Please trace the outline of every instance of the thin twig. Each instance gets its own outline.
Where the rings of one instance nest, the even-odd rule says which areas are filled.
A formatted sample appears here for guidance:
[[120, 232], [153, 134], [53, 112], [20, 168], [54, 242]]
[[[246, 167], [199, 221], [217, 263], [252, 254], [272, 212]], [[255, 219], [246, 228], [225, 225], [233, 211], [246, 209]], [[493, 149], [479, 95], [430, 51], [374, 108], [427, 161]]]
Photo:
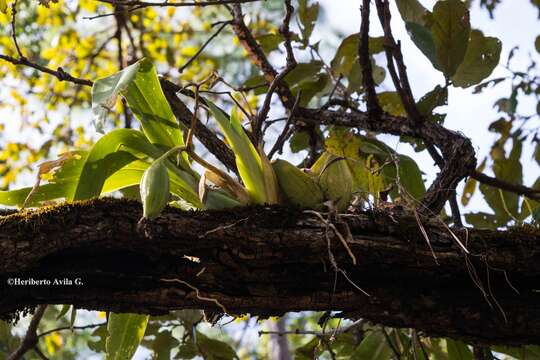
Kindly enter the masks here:
[[293, 121], [293, 115], [299, 104], [301, 96], [301, 90], [297, 94], [293, 108], [291, 110], [286, 123], [281, 133], [278, 137], [275, 143], [269, 153], [267, 157], [271, 160], [273, 156], [278, 150], [281, 155], [284, 144], [291, 134], [289, 130], [290, 126]]
[[16, 0], [12, 3], [11, 9], [12, 9], [11, 29], [12, 27], [12, 38], [17, 52], [19, 57], [21, 58], [25, 58], [20, 48], [17, 40], [16, 29], [16, 23], [17, 5], [18, 1]]
[[192, 62], [198, 58], [199, 56], [210, 43], [211, 42], [220, 34], [225, 27], [231, 23], [231, 21], [226, 21], [220, 24], [222, 25], [207, 39], [193, 56], [183, 65], [178, 70], [181, 75], [185, 69], [190, 66]]
[[60, 327], [45, 331], [44, 332], [37, 335], [39, 337], [47, 336], [48, 335], [52, 333], [67, 330], [83, 330], [96, 327], [103, 326], [107, 324], [107, 322], [101, 322], [103, 323], [98, 323], [79, 326], [66, 326]]
[[257, 117], [256, 117], [253, 131], [256, 141], [259, 142], [262, 138], [262, 127], [267, 118], [270, 109], [271, 99], [275, 90], [283, 81], [287, 74], [288, 74], [295, 68], [297, 64], [291, 44], [291, 35], [289, 27], [291, 18], [295, 8], [291, 4], [291, 0], [285, 0], [285, 15], [281, 26], [280, 27], [280, 33], [285, 40], [285, 46], [287, 55], [286, 58], [286, 68], [278, 74], [271, 82], [262, 107]]

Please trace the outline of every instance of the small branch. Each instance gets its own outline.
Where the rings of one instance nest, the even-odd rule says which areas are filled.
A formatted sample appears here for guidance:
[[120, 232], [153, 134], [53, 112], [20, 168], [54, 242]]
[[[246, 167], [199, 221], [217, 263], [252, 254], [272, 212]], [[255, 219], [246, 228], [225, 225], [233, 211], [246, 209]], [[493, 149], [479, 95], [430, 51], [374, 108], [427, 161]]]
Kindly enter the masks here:
[[287, 140], [291, 134], [289, 130], [291, 125], [293, 121], [293, 117], [294, 113], [298, 106], [301, 96], [301, 90], [297, 94], [295, 102], [284, 127], [282, 131], [268, 155], [268, 158], [271, 159], [275, 153], [279, 151], [281, 155], [286, 139]]
[[279, 336], [288, 335], [313, 335], [319, 338], [331, 338], [337, 335], [341, 334], [346, 333], [357, 327], [361, 326], [366, 322], [361, 319], [355, 321], [351, 324], [347, 326], [339, 328], [334, 329], [328, 332], [324, 331], [324, 332], [304, 330], [297, 329], [290, 331], [258, 331], [259, 336], [262, 335], [281, 335]]
[[37, 335], [37, 329], [47, 307], [47, 305], [39, 305], [36, 310], [33, 316], [26, 333], [21, 343], [17, 349], [6, 360], [17, 360], [22, 359], [25, 353], [37, 346], [39, 339]]
[[45, 331], [44, 332], [37, 335], [38, 338], [46, 336], [52, 333], [53, 333], [66, 330], [82, 330], [99, 327], [99, 326], [103, 326], [107, 324], [107, 322], [101, 322], [103, 323], [98, 323], [79, 326], [66, 326], [60, 327]]
[[[387, 57], [388, 67], [391, 77], [405, 109], [409, 117], [416, 121], [422, 121], [422, 117], [416, 106], [416, 105], [408, 79], [407, 73], [399, 43], [396, 43], [392, 33], [390, 24], [391, 16], [388, 0], [376, 0], [378, 15], [384, 32], [385, 52]], [[395, 68], [396, 64], [399, 77]]]
[[264, 0], [212, 0], [196, 2], [183, 2], [179, 3], [166, 1], [159, 3], [140, 1], [127, 1], [105, 0], [96, 0], [96, 1], [113, 5], [117, 6], [117, 5], [129, 7], [131, 8], [130, 11], [144, 8], [149, 7], [201, 7], [232, 4], [251, 3], [260, 1]]
[[456, 193], [454, 190], [454, 194], [449, 199], [452, 215], [454, 226], [462, 228], [463, 224], [461, 219], [461, 215], [458, 203], [457, 200]]
[[525, 196], [532, 200], [540, 201], [540, 190], [531, 188], [521, 185], [512, 183], [486, 175], [475, 170], [469, 175], [474, 179], [484, 184], [517, 194]]
[[382, 110], [378, 102], [377, 96], [376, 94], [372, 68], [369, 53], [369, 28], [370, 0], [363, 0], [363, 4], [361, 7], [361, 17], [360, 38], [358, 50], [359, 62], [362, 69], [362, 76], [363, 84], [366, 95], [368, 113], [374, 117], [374, 120], [380, 117]]
[[93, 82], [90, 80], [77, 78], [64, 71], [60, 66], [56, 71], [47, 67], [40, 65], [31, 61], [26, 58], [19, 58], [19, 59], [6, 55], [0, 54], [0, 59], [11, 63], [15, 65], [22, 65], [30, 67], [42, 72], [47, 73], [56, 77], [60, 81], [66, 81], [81, 85], [88, 86], [92, 86]]
[[12, 4], [12, 18], [11, 22], [12, 34], [12, 38], [17, 51], [18, 55], [20, 58], [24, 58], [24, 57], [18, 44], [16, 32], [16, 24], [17, 4], [18, 0], [15, 0]]
[[[295, 68], [297, 64], [291, 44], [291, 35], [289, 27], [291, 18], [295, 8], [291, 4], [291, 0], [285, 0], [285, 7], [286, 11], [284, 19], [280, 29], [280, 34], [285, 38], [285, 46], [287, 55], [286, 60], [286, 68], [276, 76], [271, 83], [262, 107], [257, 117], [256, 117], [253, 131], [256, 142], [259, 142], [263, 137], [262, 128], [263, 124], [266, 120], [270, 109], [271, 99], [275, 90], [283, 81], [287, 74]], [[293, 103], [293, 109], [295, 106]]]
[[[234, 17], [233, 26], [233, 30], [252, 61], [263, 73], [266, 80], [269, 85], [273, 83], [278, 74], [267, 58], [264, 52], [243, 20], [243, 16], [240, 5], [237, 4], [233, 6], [232, 13]], [[291, 109], [294, 104], [294, 97], [291, 91], [285, 82], [281, 81], [276, 83], [276, 91], [278, 94], [282, 103], [287, 109]]]
[[192, 62], [198, 58], [198, 57], [210, 43], [213, 40], [219, 35], [224, 28], [232, 22], [233, 21], [226, 21], [221, 23], [221, 25], [216, 32], [210, 36], [210, 37], [199, 49], [185, 64], [181, 66], [178, 70], [180, 74], [188, 67], [190, 66]]

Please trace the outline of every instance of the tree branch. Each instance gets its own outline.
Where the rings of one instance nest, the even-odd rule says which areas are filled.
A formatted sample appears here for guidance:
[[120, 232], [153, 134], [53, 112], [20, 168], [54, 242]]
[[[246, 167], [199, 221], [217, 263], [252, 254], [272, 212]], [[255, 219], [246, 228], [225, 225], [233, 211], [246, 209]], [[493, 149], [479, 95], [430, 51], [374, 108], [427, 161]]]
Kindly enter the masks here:
[[[234, 18], [233, 25], [233, 30], [252, 61], [262, 72], [268, 84], [271, 85], [278, 75], [278, 74], [267, 58], [266, 55], [243, 20], [243, 16], [240, 5], [236, 4], [233, 8], [233, 14]], [[291, 91], [283, 79], [275, 83], [277, 93], [285, 107], [291, 110], [294, 105], [294, 97]]]
[[512, 192], [519, 195], [523, 195], [527, 197], [532, 200], [540, 201], [540, 189], [535, 189], [531, 188], [518, 184], [509, 183], [509, 182], [486, 175], [475, 170], [470, 175], [471, 177], [484, 184], [507, 191]]
[[36, 310], [34, 314], [24, 337], [21, 343], [17, 349], [9, 356], [7, 360], [18, 360], [23, 358], [24, 354], [30, 350], [35, 348], [39, 353], [39, 348], [37, 348], [39, 338], [37, 335], [37, 329], [47, 307], [47, 305], [39, 305]]
[[[221, 305], [231, 314], [271, 315], [303, 310], [342, 311], [342, 316], [354, 319], [360, 318], [393, 327], [413, 327], [429, 335], [453, 337], [484, 344], [499, 343], [511, 344], [540, 343], [540, 231], [528, 228], [497, 231], [466, 229], [449, 229], [436, 219], [422, 219], [422, 225], [438, 258], [436, 263], [414, 216], [396, 208], [390, 212], [371, 212], [341, 216], [352, 234], [346, 245], [359, 261], [354, 267], [349, 252], [334, 232], [311, 213], [280, 207], [252, 207], [221, 211], [189, 212], [167, 209], [162, 216], [149, 224], [147, 239], [135, 230], [142, 211], [139, 203], [123, 200], [104, 199], [64, 205], [0, 217], [0, 293], [0, 313], [6, 316], [17, 309], [38, 304], [73, 304], [78, 308], [161, 314], [173, 309], [192, 308], [222, 311]], [[8, 285], [8, 279], [33, 280], [82, 279], [83, 285]], [[466, 260], [455, 239], [461, 239], [471, 253]], [[339, 267], [336, 284], [332, 261]], [[474, 270], [476, 283], [471, 280], [469, 272]], [[501, 308], [489, 307], [496, 302]]]
[[[230, 170], [237, 173], [237, 170], [235, 156], [231, 149], [198, 119], [195, 120], [194, 134], [205, 147], [220, 161]], [[191, 128], [191, 122], [193, 118], [193, 114], [189, 108], [178, 98], [177, 93], [183, 89], [175, 84], [161, 77], [160, 82], [167, 100], [177, 120], [183, 124], [187, 128]]]
[[16, 58], [6, 55], [0, 54], [0, 59], [11, 63], [15, 65], [22, 65], [30, 67], [35, 69], [41, 72], [47, 73], [56, 77], [60, 81], [66, 81], [81, 85], [92, 86], [93, 84], [92, 80], [82, 79], [78, 78], [71, 75], [65, 71], [60, 67], [55, 70], [49, 68], [38, 64], [31, 61], [26, 57], [20, 58]]
[[362, 71], [362, 78], [364, 90], [366, 92], [367, 108], [369, 113], [374, 117], [374, 122], [381, 115], [382, 111], [378, 101], [375, 89], [375, 85], [371, 63], [369, 55], [369, 28], [370, 0], [363, 0], [363, 3], [361, 7], [361, 15], [360, 38], [358, 52], [359, 61]]

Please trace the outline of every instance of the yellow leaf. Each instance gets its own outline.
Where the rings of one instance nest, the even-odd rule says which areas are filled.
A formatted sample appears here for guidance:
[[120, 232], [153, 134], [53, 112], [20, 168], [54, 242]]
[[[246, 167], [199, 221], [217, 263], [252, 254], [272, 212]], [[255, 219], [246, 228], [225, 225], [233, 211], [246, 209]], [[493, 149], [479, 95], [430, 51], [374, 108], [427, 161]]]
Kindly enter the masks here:
[[7, 11], [7, 0], [0, 0], [0, 11], [4, 13], [8, 12]]

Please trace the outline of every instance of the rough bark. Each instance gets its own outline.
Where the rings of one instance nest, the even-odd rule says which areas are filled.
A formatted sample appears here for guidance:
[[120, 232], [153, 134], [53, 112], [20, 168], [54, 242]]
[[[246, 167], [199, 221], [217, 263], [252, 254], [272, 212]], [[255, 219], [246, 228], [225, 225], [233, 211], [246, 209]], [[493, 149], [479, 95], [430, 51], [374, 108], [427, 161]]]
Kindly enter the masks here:
[[[450, 230], [437, 220], [423, 220], [422, 224], [437, 257], [435, 261], [415, 217], [399, 209], [359, 213], [343, 217], [352, 235], [347, 244], [359, 263], [353, 266], [351, 256], [336, 235], [314, 214], [281, 207], [253, 207], [222, 211], [186, 212], [169, 209], [160, 217], [147, 225], [144, 234], [137, 230], [137, 223], [141, 215], [140, 204], [123, 200], [104, 199], [52, 207], [0, 217], [0, 313], [7, 317], [15, 311], [38, 304], [73, 304], [80, 308], [158, 314], [181, 308], [226, 309], [229, 314], [249, 313], [263, 316], [301, 310], [341, 310], [345, 317], [365, 319], [390, 326], [415, 328], [433, 336], [449, 336], [480, 343], [527, 344], [540, 342], [540, 238], [537, 228], [528, 227], [499, 231], [465, 229], [452, 232], [465, 244], [472, 255], [465, 255]], [[28, 279], [81, 278], [84, 286], [8, 286], [8, 278]], [[482, 282], [483, 291], [472, 281], [474, 275]], [[331, 257], [343, 272], [333, 270]], [[346, 234], [344, 225], [336, 224], [341, 233]]]

